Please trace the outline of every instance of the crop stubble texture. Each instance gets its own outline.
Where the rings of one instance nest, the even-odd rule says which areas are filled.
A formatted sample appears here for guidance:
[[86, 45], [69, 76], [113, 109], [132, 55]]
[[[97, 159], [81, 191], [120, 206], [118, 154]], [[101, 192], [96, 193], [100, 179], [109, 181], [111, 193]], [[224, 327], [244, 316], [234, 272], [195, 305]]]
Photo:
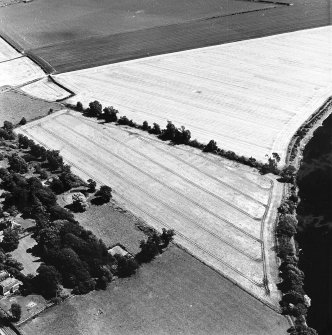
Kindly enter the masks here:
[[183, 125], [191, 131], [192, 137], [204, 143], [214, 138], [220, 147], [248, 157], [252, 156], [261, 161], [265, 161], [267, 156], [276, 151], [281, 157], [281, 165], [284, 161], [287, 147], [291, 138], [303, 122], [325, 102], [332, 92], [332, 27], [323, 27], [274, 36], [152, 57], [56, 75], [57, 80], [78, 94], [69, 101], [75, 103], [80, 100], [85, 104], [96, 99], [119, 110], [120, 114], [141, 123], [145, 120], [151, 124], [157, 121], [163, 128], [169, 119], [177, 126]]
[[[182, 149], [172, 148], [153, 138], [112, 126], [104, 127], [73, 112], [62, 112], [17, 129], [50, 148], [60, 150], [65, 160], [72, 164], [76, 172], [85, 178], [91, 177], [100, 182], [114, 187], [116, 199], [137, 215], [159, 230], [164, 227], [176, 229], [176, 241], [199, 258], [239, 284], [251, 293], [271, 304], [276, 304], [278, 300], [277, 294], [274, 290], [268, 295], [269, 289], [274, 287], [269, 273], [264, 242], [264, 221], [269, 210], [273, 187], [271, 180], [248, 171], [234, 170], [219, 162], [207, 164], [205, 157]], [[270, 281], [270, 288], [264, 287], [264, 280]]]

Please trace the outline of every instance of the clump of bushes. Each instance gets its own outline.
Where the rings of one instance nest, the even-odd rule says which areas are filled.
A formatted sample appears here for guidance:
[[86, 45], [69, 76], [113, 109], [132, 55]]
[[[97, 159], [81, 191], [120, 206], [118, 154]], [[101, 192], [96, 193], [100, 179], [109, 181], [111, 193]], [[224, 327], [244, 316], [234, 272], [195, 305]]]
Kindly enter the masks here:
[[162, 233], [154, 232], [150, 235], [146, 241], [142, 240], [140, 244], [141, 251], [136, 255], [136, 260], [140, 263], [144, 263], [149, 262], [155, 258], [158, 254], [162, 253], [163, 249], [166, 248], [173, 239], [175, 234], [174, 230], [171, 229], [167, 230], [163, 227]]
[[13, 131], [13, 129], [14, 127], [12, 123], [8, 121], [4, 121], [3, 127], [0, 128], [0, 139], [7, 140], [13, 140], [15, 139], [15, 135]]

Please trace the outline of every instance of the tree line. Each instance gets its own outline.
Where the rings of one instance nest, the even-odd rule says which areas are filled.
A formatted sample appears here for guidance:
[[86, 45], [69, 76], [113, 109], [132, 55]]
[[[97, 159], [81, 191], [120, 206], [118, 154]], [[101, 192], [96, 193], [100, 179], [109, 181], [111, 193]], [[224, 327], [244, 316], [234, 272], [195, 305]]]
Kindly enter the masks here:
[[162, 129], [159, 124], [155, 123], [151, 126], [145, 120], [141, 125], [129, 119], [125, 116], [119, 117], [119, 111], [112, 106], [103, 108], [102, 104], [98, 101], [89, 102], [89, 107], [85, 109], [80, 101], [75, 105], [68, 104], [68, 106], [81, 112], [82, 112], [84, 116], [97, 118], [103, 120], [107, 123], [115, 123], [119, 125], [124, 125], [145, 131], [155, 135], [162, 140], [167, 140], [176, 145], [182, 144], [197, 148], [205, 152], [209, 152], [257, 169], [263, 174], [271, 173], [282, 176], [282, 181], [291, 178], [289, 175], [289, 170], [293, 167], [287, 166], [283, 169], [278, 169], [278, 164], [280, 161], [280, 156], [276, 153], [272, 153], [272, 157], [268, 157], [268, 163], [263, 163], [258, 161], [252, 157], [249, 158], [242, 155], [238, 155], [232, 151], [219, 148], [215, 140], [211, 140], [206, 144], [201, 143], [195, 139], [191, 139], [191, 132], [183, 126], [179, 128], [174, 125], [171, 121], [167, 121], [166, 128]]
[[276, 235], [278, 244], [277, 247], [278, 256], [281, 260], [281, 264], [279, 268], [279, 275], [282, 280], [277, 286], [282, 293], [282, 299], [280, 302], [283, 314], [291, 316], [295, 318], [295, 326], [290, 328], [289, 333], [293, 335], [318, 335], [315, 330], [307, 326], [305, 320], [310, 303], [310, 299], [305, 293], [303, 288], [304, 284], [304, 273], [300, 269], [298, 265], [299, 260], [294, 237], [296, 235], [298, 222], [296, 216], [296, 210], [299, 199], [296, 193], [296, 188], [293, 184], [290, 189], [290, 193], [278, 208], [278, 221], [276, 229]]

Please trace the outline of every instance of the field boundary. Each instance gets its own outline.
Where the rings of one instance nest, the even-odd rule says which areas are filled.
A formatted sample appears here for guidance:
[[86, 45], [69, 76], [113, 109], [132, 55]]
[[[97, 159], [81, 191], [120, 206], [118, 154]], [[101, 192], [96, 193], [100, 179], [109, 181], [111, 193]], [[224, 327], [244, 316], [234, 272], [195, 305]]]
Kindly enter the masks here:
[[[305, 145], [310, 139], [313, 135], [313, 133], [317, 128], [321, 126], [322, 122], [329, 116], [332, 111], [332, 95], [326, 99], [324, 103], [312, 113], [306, 121], [302, 123], [302, 124], [295, 133], [291, 139], [288, 146], [285, 160], [287, 165], [292, 164], [290, 163], [295, 163], [295, 167], [299, 167], [301, 159], [300, 159]], [[307, 132], [301, 139], [301, 134], [298, 134], [298, 132], [303, 129]], [[312, 124], [310, 127], [310, 122]], [[310, 129], [307, 131], [308, 127]], [[292, 159], [292, 154], [294, 156]]]
[[75, 96], [75, 93], [71, 90], [57, 81], [50, 73], [48, 76], [48, 77], [53, 83], [63, 89], [69, 93], [71, 94], [69, 96], [62, 99], [56, 100], [57, 102], [65, 100], [74, 96]]
[[56, 71], [47, 61], [35, 54], [29, 50], [28, 49], [25, 53], [25, 55], [41, 68], [44, 72], [48, 75], [56, 73]]
[[25, 50], [16, 42], [7, 35], [7, 34], [2, 31], [0, 31], [0, 37], [12, 47], [17, 51], [22, 54], [25, 55]]

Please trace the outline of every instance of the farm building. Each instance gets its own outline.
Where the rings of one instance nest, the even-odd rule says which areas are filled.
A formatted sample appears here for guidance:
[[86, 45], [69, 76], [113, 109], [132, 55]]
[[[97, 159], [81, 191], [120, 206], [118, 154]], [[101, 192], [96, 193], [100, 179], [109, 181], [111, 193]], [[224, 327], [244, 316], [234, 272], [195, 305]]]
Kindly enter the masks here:
[[113, 256], [117, 254], [117, 255], [126, 256], [126, 255], [130, 255], [124, 248], [119, 245], [118, 245], [114, 246], [115, 247], [109, 249], [108, 252], [110, 254]]
[[22, 283], [18, 280], [14, 278], [10, 277], [5, 279], [0, 282], [0, 294], [3, 295], [7, 295], [13, 293], [18, 290], [19, 287]]

